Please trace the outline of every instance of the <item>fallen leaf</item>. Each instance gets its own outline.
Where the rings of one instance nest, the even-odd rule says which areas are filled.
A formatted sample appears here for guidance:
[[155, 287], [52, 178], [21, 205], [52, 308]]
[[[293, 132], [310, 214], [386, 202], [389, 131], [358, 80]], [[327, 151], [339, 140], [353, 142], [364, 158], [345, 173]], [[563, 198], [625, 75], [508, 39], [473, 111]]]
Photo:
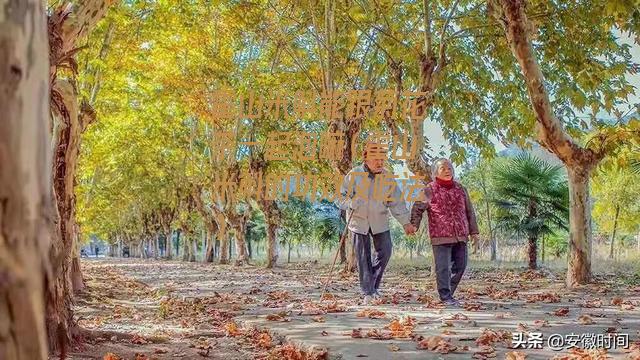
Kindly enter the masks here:
[[322, 336], [328, 336], [329, 335], [328, 332], [323, 330], [321, 333]]
[[336, 300], [336, 296], [330, 293], [325, 293], [321, 296], [321, 300]]
[[413, 331], [414, 321], [409, 317], [407, 321], [401, 322], [397, 319], [392, 320], [389, 324], [384, 327], [391, 331], [391, 335], [396, 338], [405, 338], [410, 337]]
[[537, 294], [529, 295], [526, 300], [527, 303], [543, 302], [548, 303], [556, 303], [560, 302], [560, 297], [558, 294], [548, 293], [541, 293]]
[[461, 313], [457, 313], [448, 319], [453, 320], [468, 320], [469, 318], [469, 317]]
[[116, 355], [112, 353], [108, 353], [104, 355], [103, 360], [120, 360], [120, 358]]
[[585, 300], [581, 306], [587, 308], [598, 308], [602, 307], [602, 302], [600, 299], [596, 298], [596, 299], [589, 300]]
[[607, 350], [602, 348], [600, 349], [591, 349], [571, 348], [568, 355], [557, 355], [551, 359], [556, 360], [603, 360], [612, 359], [607, 354]]
[[272, 339], [269, 333], [265, 332], [263, 332], [258, 335], [258, 347], [268, 349], [272, 347]]
[[225, 325], [225, 329], [227, 333], [228, 336], [233, 336], [233, 337], [237, 336], [241, 334], [240, 330], [238, 328], [237, 324], [234, 322], [230, 322]]
[[578, 322], [581, 324], [586, 325], [594, 324], [595, 323], [592, 318], [588, 315], [582, 315], [578, 318]]
[[388, 332], [381, 331], [377, 329], [372, 329], [367, 332], [366, 337], [377, 340], [388, 340], [393, 338], [394, 336], [392, 333]]
[[478, 311], [481, 309], [482, 305], [481, 303], [472, 303], [468, 302], [464, 304], [463, 307], [466, 311]]
[[150, 343], [141, 336], [136, 334], [132, 337], [131, 342], [133, 344], [144, 345]]
[[438, 352], [444, 354], [456, 351], [457, 347], [451, 344], [450, 339], [445, 339], [439, 336], [430, 336], [420, 341], [417, 345], [418, 349], [428, 350]]
[[480, 346], [488, 346], [492, 345], [497, 342], [502, 342], [509, 347], [511, 343], [512, 336], [511, 332], [503, 330], [493, 330], [488, 328], [484, 329], [480, 336], [475, 340], [476, 344]]
[[361, 329], [352, 329], [351, 336], [353, 338], [362, 338]]
[[539, 327], [548, 327], [550, 326], [548, 320], [535, 320], [534, 322], [534, 326]]
[[475, 352], [474, 353], [472, 357], [475, 359], [478, 359], [482, 360], [496, 357], [495, 349], [491, 346], [481, 346], [479, 350]]
[[396, 352], [400, 350], [400, 349], [401, 348], [396, 345], [392, 344], [388, 346], [389, 350], [393, 352]]
[[613, 298], [611, 302], [612, 305], [618, 306], [622, 304], [623, 300], [621, 297], [616, 296], [616, 297]]
[[312, 318], [312, 320], [315, 322], [323, 323], [325, 322], [325, 318], [321, 316], [317, 316]]
[[280, 321], [285, 320], [283, 319], [285, 318], [278, 314], [268, 314], [266, 317], [267, 320], [272, 321]]
[[203, 357], [209, 357], [210, 349], [210, 348], [205, 349], [207, 350], [201, 350], [197, 351], [198, 354]]
[[559, 316], [567, 316], [569, 312], [569, 308], [560, 308], [554, 311], [554, 315]]
[[525, 360], [527, 355], [526, 353], [518, 351], [512, 351], [506, 353], [506, 357], [505, 360]]
[[357, 317], [367, 317], [373, 319], [380, 319], [385, 318], [386, 314], [384, 312], [377, 310], [370, 309], [366, 309], [362, 311], [361, 311], [356, 314]]

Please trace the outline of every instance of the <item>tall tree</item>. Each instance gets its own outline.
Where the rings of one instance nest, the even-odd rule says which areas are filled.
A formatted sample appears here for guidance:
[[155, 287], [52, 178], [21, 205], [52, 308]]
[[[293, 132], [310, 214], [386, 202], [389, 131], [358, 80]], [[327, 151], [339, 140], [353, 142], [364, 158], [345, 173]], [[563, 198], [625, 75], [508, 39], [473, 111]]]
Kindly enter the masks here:
[[48, 257], [52, 228], [51, 220], [53, 216], [50, 135], [46, 130], [49, 123], [49, 90], [46, 13], [42, 2], [38, 1], [7, 2], [0, 8], [0, 111], [3, 115], [0, 120], [0, 199], [0, 256], [0, 359], [25, 359], [44, 360], [48, 358], [47, 334], [45, 324], [45, 311], [46, 285], [53, 281], [52, 272], [58, 264], [52, 264]]
[[614, 259], [614, 247], [616, 236], [619, 232], [634, 234], [639, 230], [640, 218], [640, 175], [633, 173], [631, 169], [621, 168], [617, 165], [613, 165], [608, 168], [603, 168], [599, 170], [593, 180], [593, 194], [594, 200], [593, 215], [599, 231], [604, 233], [608, 233], [610, 238], [610, 245], [609, 258]]
[[[592, 237], [589, 188], [589, 179], [593, 170], [606, 155], [613, 153], [633, 138], [640, 138], [640, 128], [637, 123], [611, 125], [595, 122], [596, 113], [602, 110], [609, 112], [632, 92], [633, 88], [624, 78], [625, 73], [634, 67], [627, 56], [628, 50], [616, 43], [612, 33], [614, 27], [637, 36], [640, 32], [640, 23], [637, 19], [639, 10], [630, 3], [607, 3], [592, 1], [573, 2], [569, 7], [561, 9], [554, 3], [536, 2], [528, 3], [524, 0], [490, 0], [489, 12], [504, 29], [509, 47], [520, 67], [535, 116], [539, 143], [558, 156], [567, 167], [569, 179], [570, 197], [570, 251], [566, 282], [569, 287], [588, 282], [591, 278], [591, 249]], [[578, 140], [569, 133], [580, 134], [578, 128], [570, 125], [575, 118], [571, 105], [583, 110], [588, 101], [592, 108], [593, 132], [586, 142]], [[536, 10], [558, 12], [559, 23], [551, 24], [534, 24], [527, 13]], [[551, 61], [560, 53], [566, 54], [580, 66], [575, 66], [564, 58], [556, 75], [548, 71], [544, 74], [538, 60]], [[541, 54], [533, 45], [534, 40], [548, 46]], [[556, 101], [550, 101], [550, 89], [560, 98]], [[552, 65], [543, 62], [547, 71], [558, 69]], [[565, 86], [567, 81], [573, 82], [573, 90]], [[598, 19], [598, 26], [594, 26], [594, 19]]]
[[80, 50], [78, 43], [96, 24], [105, 14], [112, 0], [88, 0], [76, 6], [73, 2], [65, 2], [50, 11], [48, 18], [50, 75], [50, 91], [52, 122], [53, 175], [54, 198], [57, 211], [56, 222], [56, 236], [52, 244], [53, 264], [58, 265], [54, 269], [56, 283], [49, 287], [50, 291], [47, 300], [47, 321], [49, 336], [49, 345], [52, 351], [56, 351], [59, 344], [63, 346], [71, 341], [69, 329], [72, 325], [71, 306], [71, 276], [75, 269], [77, 279], [80, 270], [77, 255], [74, 266], [72, 256], [78, 240], [77, 226], [75, 222], [76, 210], [74, 187], [81, 135], [89, 124], [95, 119], [95, 114], [87, 102], [80, 102], [75, 85], [75, 75], [77, 71], [76, 53]]

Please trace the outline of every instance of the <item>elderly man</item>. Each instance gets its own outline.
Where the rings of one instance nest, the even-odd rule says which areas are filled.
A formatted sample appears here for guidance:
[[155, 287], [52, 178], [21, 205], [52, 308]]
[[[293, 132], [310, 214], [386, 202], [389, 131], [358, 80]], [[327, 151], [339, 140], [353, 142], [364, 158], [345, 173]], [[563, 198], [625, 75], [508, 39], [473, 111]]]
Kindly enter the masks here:
[[[360, 286], [363, 294], [365, 305], [370, 303], [372, 299], [380, 296], [379, 289], [383, 274], [391, 255], [392, 247], [389, 224], [389, 211], [403, 226], [406, 233], [411, 234], [415, 233], [415, 228], [410, 222], [410, 214], [407, 208], [400, 189], [384, 168], [386, 157], [385, 148], [379, 144], [370, 142], [365, 145], [364, 154], [364, 164], [356, 167], [347, 174], [340, 189], [341, 196], [337, 203], [341, 209], [347, 211], [348, 228], [353, 234], [355, 250], [358, 264]], [[372, 261], [371, 250], [371, 238], [375, 249], [375, 257]]]
[[453, 296], [466, 268], [468, 255], [467, 244], [469, 237], [476, 243], [479, 232], [474, 210], [467, 191], [462, 185], [454, 180], [454, 168], [448, 159], [441, 158], [436, 161], [432, 168], [432, 177], [433, 181], [424, 188], [424, 201], [417, 201], [413, 206], [411, 212], [411, 223], [418, 229], [424, 212], [427, 211], [428, 217], [428, 226], [435, 262], [437, 288], [440, 300], [448, 306], [459, 307], [459, 303]]

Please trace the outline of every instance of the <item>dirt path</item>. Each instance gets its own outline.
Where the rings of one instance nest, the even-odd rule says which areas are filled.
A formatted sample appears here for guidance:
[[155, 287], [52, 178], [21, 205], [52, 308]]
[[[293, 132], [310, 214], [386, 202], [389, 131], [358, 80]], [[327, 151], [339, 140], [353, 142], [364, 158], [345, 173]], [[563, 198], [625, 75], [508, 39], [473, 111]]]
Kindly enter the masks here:
[[[640, 359], [640, 350], [630, 354], [621, 348], [626, 334], [632, 349], [640, 331], [640, 289], [624, 288], [618, 284], [602, 281], [578, 291], [567, 291], [560, 278], [552, 274], [506, 271], [468, 271], [459, 290], [459, 297], [467, 303], [465, 309], [445, 309], [435, 299], [427, 269], [392, 267], [384, 281], [385, 296], [379, 304], [363, 308], [359, 303], [356, 276], [333, 280], [328, 298], [319, 304], [322, 276], [327, 270], [326, 266], [310, 263], [297, 264], [271, 271], [256, 267], [239, 267], [179, 262], [105, 259], [85, 261], [82, 266], [90, 288], [82, 295], [76, 310], [81, 327], [95, 331], [81, 350], [74, 352], [73, 359], [102, 359], [108, 352], [125, 359], [284, 359], [304, 359], [302, 351], [312, 354], [306, 358], [322, 357], [326, 350], [326, 358], [413, 359], [437, 358], [452, 359], [488, 358], [539, 359], [590, 359], [580, 354], [590, 352], [593, 358], [617, 358]], [[524, 342], [531, 338], [530, 345], [536, 345], [536, 333], [542, 333], [542, 349], [513, 349], [513, 333], [522, 333]], [[587, 348], [606, 340], [619, 342], [617, 348], [608, 351], [568, 349], [569, 344]], [[549, 338], [565, 342], [556, 346], [561, 350], [553, 351], [548, 344]]]

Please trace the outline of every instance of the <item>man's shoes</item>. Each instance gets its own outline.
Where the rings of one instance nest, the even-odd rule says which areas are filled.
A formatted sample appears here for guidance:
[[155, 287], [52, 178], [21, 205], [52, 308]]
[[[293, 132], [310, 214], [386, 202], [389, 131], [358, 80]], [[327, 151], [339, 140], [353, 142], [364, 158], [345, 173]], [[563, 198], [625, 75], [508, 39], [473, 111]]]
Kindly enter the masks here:
[[369, 295], [365, 295], [364, 297], [363, 304], [365, 306], [367, 306], [371, 304], [373, 300], [373, 296]]
[[374, 294], [372, 295], [374, 299], [377, 299], [375, 300], [382, 298], [382, 295], [380, 291], [379, 290], [375, 290]]
[[444, 300], [443, 302], [445, 305], [446, 306], [452, 308], [460, 308], [462, 307], [460, 303], [457, 299], [453, 298], [449, 298], [451, 299]]

